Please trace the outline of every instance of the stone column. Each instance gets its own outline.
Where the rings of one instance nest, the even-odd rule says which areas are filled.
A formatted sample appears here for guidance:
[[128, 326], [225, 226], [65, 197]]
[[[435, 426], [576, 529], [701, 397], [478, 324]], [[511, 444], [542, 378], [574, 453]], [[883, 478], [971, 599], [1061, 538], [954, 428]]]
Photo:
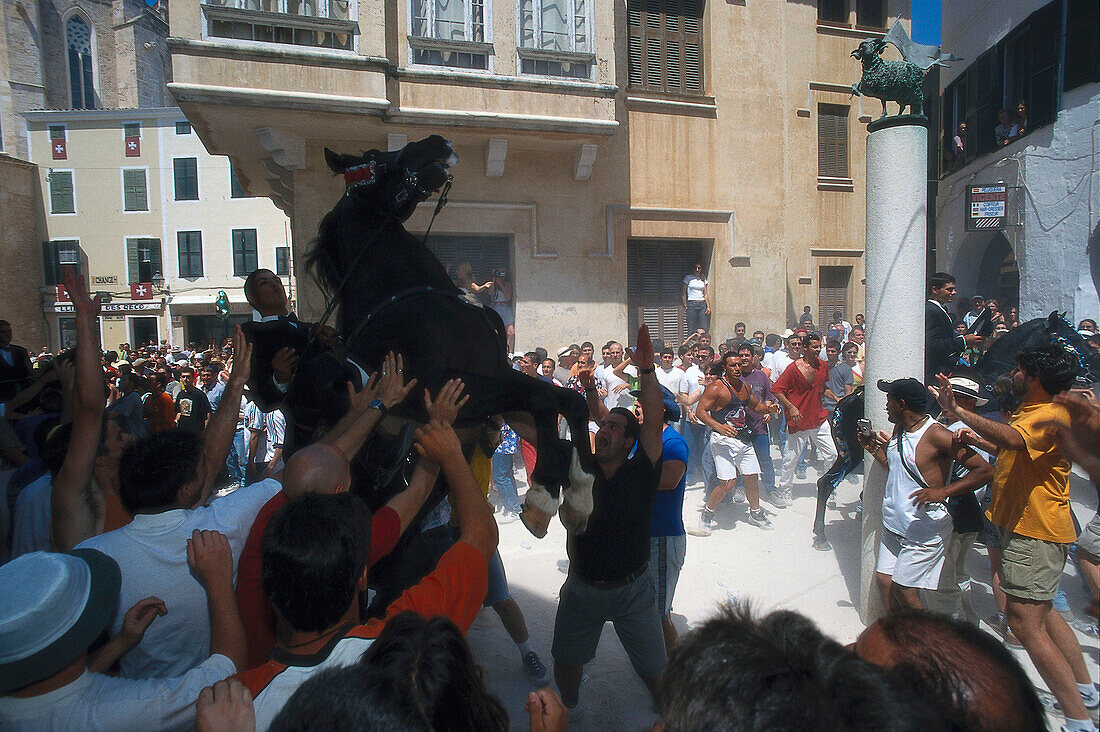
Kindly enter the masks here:
[[[866, 307], [867, 335], [865, 351], [864, 384], [865, 413], [876, 431], [892, 432], [885, 410], [886, 395], [877, 388], [878, 380], [911, 377], [923, 380], [925, 345], [924, 307], [926, 298], [927, 119], [922, 116], [907, 115], [877, 120], [868, 125], [866, 180]], [[865, 462], [862, 525], [860, 617], [868, 625], [884, 611], [874, 576], [877, 550], [882, 524], [882, 504], [887, 470], [868, 456]]]

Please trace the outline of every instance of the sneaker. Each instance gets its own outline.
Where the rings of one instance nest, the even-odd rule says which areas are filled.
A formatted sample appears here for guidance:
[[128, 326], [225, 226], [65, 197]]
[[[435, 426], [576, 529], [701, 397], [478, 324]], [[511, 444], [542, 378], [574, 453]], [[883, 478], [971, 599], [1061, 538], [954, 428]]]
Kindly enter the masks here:
[[745, 490], [743, 486], [736, 486], [732, 494], [732, 499], [734, 503], [744, 503], [748, 501], [745, 494]]
[[515, 512], [506, 509], [502, 511], [499, 520], [500, 525], [504, 525], [512, 523], [519, 519], [519, 514]]
[[549, 686], [550, 681], [549, 673], [538, 655], [535, 651], [529, 651], [522, 659], [525, 673], [532, 683], [539, 687]]
[[768, 530], [773, 528], [771, 523], [762, 508], [754, 510], [750, 510], [748, 513], [748, 521], [754, 525], [762, 529]]
[[786, 508], [789, 504], [780, 491], [776, 490], [766, 490], [766, 498], [774, 507], [781, 509]]
[[793, 503], [793, 493], [791, 487], [787, 486], [778, 489], [781, 497], [789, 504]]
[[687, 533], [696, 536], [710, 536], [717, 525], [714, 519], [713, 511], [704, 508], [701, 514], [698, 527], [687, 529]]
[[801, 480], [807, 480], [807, 470], [804, 468], [796, 468], [795, 475], [796, 479]]

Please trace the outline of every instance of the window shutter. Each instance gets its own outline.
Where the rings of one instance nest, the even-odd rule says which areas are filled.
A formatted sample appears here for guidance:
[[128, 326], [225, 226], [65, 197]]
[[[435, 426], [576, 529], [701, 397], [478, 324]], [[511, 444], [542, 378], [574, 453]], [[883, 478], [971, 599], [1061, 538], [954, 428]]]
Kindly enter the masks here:
[[819, 176], [849, 178], [848, 161], [848, 107], [839, 105], [821, 104], [818, 109], [818, 130]]
[[1086, 83], [1100, 81], [1100, 44], [1096, 43], [1100, 35], [1100, 5], [1094, 0], [1068, 0], [1064, 59], [1063, 90], [1067, 91]]
[[135, 239], [126, 239], [128, 283], [135, 283], [140, 282], [139, 275], [139, 261], [138, 246], [139, 240]]
[[631, 87], [651, 91], [693, 94], [702, 94], [704, 90], [703, 67], [702, 23], [703, 0], [627, 0], [628, 49], [628, 82]]
[[57, 249], [55, 242], [49, 241], [42, 241], [42, 251], [45, 285], [57, 285], [61, 283], [60, 268], [58, 260]]
[[142, 240], [148, 248], [150, 256], [150, 266], [151, 272], [154, 276], [159, 273], [163, 278], [164, 272], [162, 261], [161, 240], [154, 238], [149, 238]]

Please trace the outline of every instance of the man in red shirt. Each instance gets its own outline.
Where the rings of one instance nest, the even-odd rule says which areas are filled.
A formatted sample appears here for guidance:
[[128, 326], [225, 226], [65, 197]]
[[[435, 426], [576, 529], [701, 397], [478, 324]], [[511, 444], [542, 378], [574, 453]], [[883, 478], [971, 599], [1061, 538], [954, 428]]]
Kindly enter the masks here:
[[827, 418], [827, 413], [822, 404], [822, 397], [829, 375], [828, 364], [819, 358], [821, 339], [818, 334], [811, 334], [802, 338], [803, 354], [799, 359], [791, 363], [777, 379], [771, 389], [786, 411], [788, 430], [787, 450], [784, 455], [780, 481], [780, 491], [783, 498], [790, 502], [796, 464], [804, 448], [812, 442], [816, 447], [818, 458], [829, 466], [835, 458], [836, 452]]

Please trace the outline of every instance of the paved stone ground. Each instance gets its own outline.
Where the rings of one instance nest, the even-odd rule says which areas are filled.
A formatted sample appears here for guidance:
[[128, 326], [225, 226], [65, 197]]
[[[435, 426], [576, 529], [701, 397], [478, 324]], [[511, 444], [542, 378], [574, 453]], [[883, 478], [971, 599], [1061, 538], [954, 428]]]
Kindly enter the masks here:
[[[724, 506], [718, 515], [722, 529], [705, 538], [689, 536], [686, 559], [674, 605], [674, 620], [681, 633], [710, 616], [731, 595], [750, 602], [759, 613], [778, 608], [792, 609], [810, 617], [826, 632], [845, 644], [854, 640], [863, 629], [856, 610], [859, 594], [859, 515], [855, 512], [861, 486], [844, 480], [839, 487], [837, 509], [827, 512], [827, 533], [834, 546], [833, 552], [817, 552], [811, 546], [817, 472], [811, 468], [807, 480], [795, 482], [793, 505], [779, 511], [765, 502], [775, 529], [765, 532], [745, 522], [745, 504]], [[514, 597], [525, 614], [534, 647], [550, 670], [552, 663], [550, 652], [558, 593], [565, 578], [565, 530], [555, 518], [546, 539], [534, 539], [518, 521], [500, 527], [500, 549]], [[581, 690], [582, 718], [571, 728], [582, 730], [647, 730], [656, 718], [643, 683], [636, 677], [610, 623], [605, 628], [595, 660], [586, 669], [587, 679]], [[513, 729], [526, 730], [528, 725], [523, 706], [531, 687], [523, 674], [519, 656], [494, 612], [486, 610], [478, 617], [468, 637], [492, 691], [502, 698], [511, 716]], [[974, 604], [982, 619], [994, 612], [985, 550], [972, 552], [968, 566], [974, 579]], [[1073, 490], [1075, 514], [1083, 526], [1096, 510], [1096, 494], [1087, 481], [1075, 475]], [[1088, 593], [1074, 566], [1068, 566], [1062, 584], [1072, 608], [1082, 608]], [[1095, 681], [1100, 654], [1097, 640], [1078, 633]], [[697, 522], [702, 490], [688, 489], [684, 511], [685, 523]], [[1016, 653], [1041, 689], [1042, 684], [1023, 651]], [[1051, 715], [1051, 728], [1057, 730], [1062, 719]]]

